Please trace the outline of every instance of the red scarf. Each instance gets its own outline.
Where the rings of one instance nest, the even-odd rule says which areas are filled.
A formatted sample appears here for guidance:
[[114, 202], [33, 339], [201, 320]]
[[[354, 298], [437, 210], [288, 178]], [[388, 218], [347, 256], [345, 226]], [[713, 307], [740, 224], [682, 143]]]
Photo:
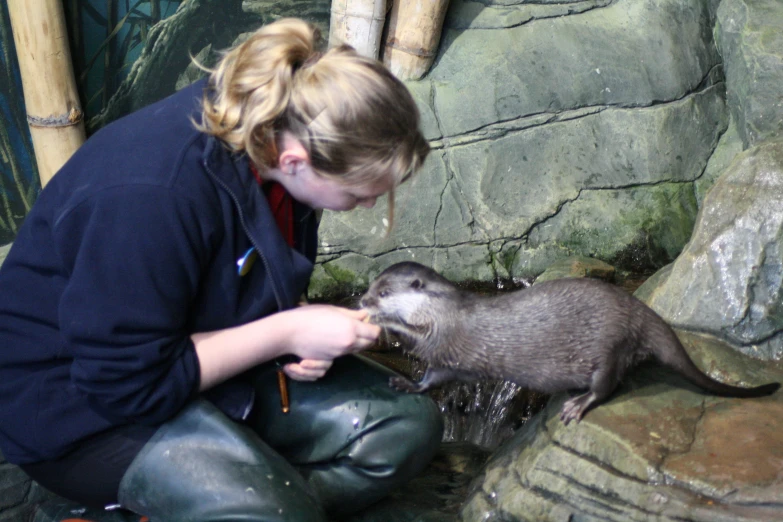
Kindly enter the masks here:
[[251, 171], [264, 192], [277, 223], [278, 227], [287, 243], [292, 247], [295, 247], [294, 232], [293, 203], [292, 199], [285, 189], [280, 183], [274, 182], [264, 182], [260, 176], [255, 166], [251, 162], [250, 167]]

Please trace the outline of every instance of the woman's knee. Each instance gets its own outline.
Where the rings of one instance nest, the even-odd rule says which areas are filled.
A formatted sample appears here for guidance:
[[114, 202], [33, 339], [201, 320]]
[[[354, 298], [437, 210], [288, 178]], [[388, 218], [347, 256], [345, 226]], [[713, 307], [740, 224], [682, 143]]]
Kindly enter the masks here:
[[437, 447], [442, 435], [442, 417], [436, 404], [426, 395], [401, 393], [391, 388], [388, 383], [394, 372], [363, 357], [346, 357], [338, 360], [324, 379], [311, 383], [289, 382], [290, 411], [286, 414], [280, 411], [277, 380], [268, 374], [259, 376], [256, 385], [257, 403], [249, 422], [265, 441], [296, 465], [334, 460], [358, 444], [375, 448], [378, 456], [388, 454], [390, 459], [397, 460], [404, 454], [413, 453], [423, 456]]
[[147, 443], [131, 464], [120, 483], [119, 498], [121, 504], [132, 511], [149, 516], [151, 520], [186, 520], [199, 521], [226, 520], [269, 521], [313, 521], [326, 520], [315, 494], [295, 469], [249, 430], [236, 424], [207, 402], [198, 400], [162, 426]]
[[394, 447], [399, 459], [405, 460], [399, 464], [407, 469], [411, 477], [421, 471], [431, 460], [440, 446], [443, 432], [443, 420], [438, 407], [430, 397], [417, 394], [411, 394], [400, 397], [398, 403], [400, 420], [390, 426], [390, 444]]
[[[322, 460], [293, 459], [308, 483], [317, 494], [328, 513], [339, 518], [371, 504], [387, 495], [390, 491], [414, 478], [430, 463], [439, 446], [442, 437], [443, 425], [437, 406], [429, 397], [422, 395], [384, 395], [352, 401], [353, 411], [362, 414], [339, 421], [337, 417], [327, 431], [333, 435], [320, 441], [322, 455], [331, 454], [330, 458]], [[350, 426], [348, 433], [344, 433], [344, 426]]]

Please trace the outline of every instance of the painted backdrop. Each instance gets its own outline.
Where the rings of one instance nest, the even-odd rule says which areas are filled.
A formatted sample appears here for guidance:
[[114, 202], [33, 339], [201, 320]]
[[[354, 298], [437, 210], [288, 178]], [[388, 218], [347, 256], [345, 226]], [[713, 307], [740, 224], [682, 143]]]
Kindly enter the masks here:
[[20, 76], [6, 2], [1, 2], [0, 7], [0, 191], [0, 245], [5, 245], [13, 240], [21, 223], [41, 190], [32, 150], [32, 144], [26, 121]]
[[[327, 35], [330, 0], [113, 0], [63, 0], [78, 90], [87, 118], [88, 135], [115, 119], [166, 96], [204, 74], [191, 64], [191, 55], [206, 65], [213, 63], [220, 50], [230, 47], [243, 34], [282, 16], [298, 16], [317, 24]], [[13, 242], [20, 225], [41, 189], [27, 125], [21, 83], [6, 2], [1, 2], [0, 10], [0, 59], [2, 66], [0, 73], [0, 246]]]

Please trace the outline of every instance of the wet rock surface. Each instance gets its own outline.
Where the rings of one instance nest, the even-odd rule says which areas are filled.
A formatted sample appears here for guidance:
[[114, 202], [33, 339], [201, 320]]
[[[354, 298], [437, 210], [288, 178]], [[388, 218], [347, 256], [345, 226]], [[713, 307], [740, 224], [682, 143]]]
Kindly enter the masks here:
[[707, 194], [691, 239], [676, 261], [645, 284], [638, 295], [669, 322], [681, 328], [709, 332], [726, 339], [740, 350], [752, 356], [768, 359], [780, 359], [783, 355], [783, 140], [768, 140], [738, 155]]
[[[558, 416], [565, 394], [556, 398], [497, 452], [475, 483], [461, 514], [462, 521], [557, 521], [563, 520], [606, 521], [690, 520], [699, 521], [770, 521], [783, 519], [783, 437], [782, 433], [783, 393], [760, 399], [723, 399], [704, 394], [672, 372], [652, 364], [638, 369], [608, 402], [589, 412], [579, 425], [564, 426]], [[736, 351], [714, 339], [682, 333], [683, 341], [697, 364], [731, 382], [748, 385], [783, 379], [783, 368], [754, 361], [741, 361], [746, 370], [730, 372], [728, 368], [739, 368]]]
[[717, 11], [717, 22], [715, 30], [715, 40], [725, 65], [729, 105], [733, 119], [738, 122], [738, 129], [745, 148], [763, 141], [780, 136], [783, 131], [783, 100], [780, 95], [780, 87], [783, 83], [783, 9], [778, 0], [722, 0]]

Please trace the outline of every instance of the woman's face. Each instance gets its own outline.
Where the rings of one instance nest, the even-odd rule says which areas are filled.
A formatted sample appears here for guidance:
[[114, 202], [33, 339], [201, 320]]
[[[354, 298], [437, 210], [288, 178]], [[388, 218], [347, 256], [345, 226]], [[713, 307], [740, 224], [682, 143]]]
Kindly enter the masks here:
[[374, 206], [378, 197], [390, 191], [394, 186], [392, 176], [384, 176], [367, 185], [347, 185], [335, 179], [315, 173], [307, 161], [298, 164], [291, 175], [287, 176], [285, 181], [281, 181], [289, 193], [297, 200], [315, 209], [323, 209], [337, 211], [344, 211], [351, 210], [358, 206], [369, 208]]
[[360, 185], [341, 183], [338, 178], [320, 175], [312, 169], [308, 153], [297, 139], [287, 132], [283, 132], [278, 148], [280, 151], [278, 159], [278, 166], [261, 174], [267, 179], [281, 183], [293, 198], [315, 209], [342, 211], [351, 210], [358, 206], [369, 208], [373, 207], [378, 197], [394, 189], [395, 179], [392, 175], [380, 176], [375, 181]]

